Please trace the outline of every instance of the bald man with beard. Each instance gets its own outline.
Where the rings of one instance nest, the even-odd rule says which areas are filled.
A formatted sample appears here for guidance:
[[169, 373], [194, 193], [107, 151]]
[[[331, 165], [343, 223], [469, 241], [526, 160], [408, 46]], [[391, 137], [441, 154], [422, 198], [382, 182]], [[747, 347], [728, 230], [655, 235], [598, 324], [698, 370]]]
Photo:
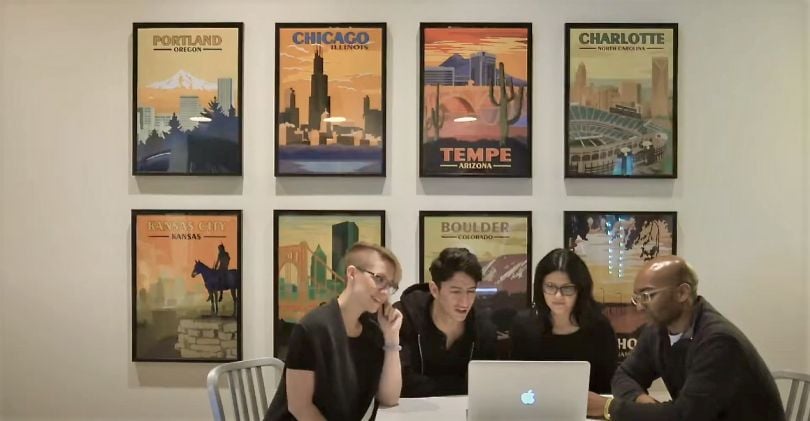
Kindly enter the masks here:
[[[665, 256], [649, 261], [635, 279], [632, 301], [638, 310], [644, 312], [651, 323], [642, 331], [636, 347], [615, 372], [611, 386], [614, 399], [609, 399], [590, 394], [589, 399], [589, 415], [620, 421], [665, 421], [670, 420], [707, 421], [711, 420], [760, 421], [785, 421], [785, 416], [778, 391], [768, 368], [754, 347], [741, 331], [717, 311], [702, 297], [697, 294], [698, 279], [693, 269], [679, 256]], [[648, 389], [656, 378], [662, 378], [672, 398], [669, 402], [658, 402], [648, 394]]]

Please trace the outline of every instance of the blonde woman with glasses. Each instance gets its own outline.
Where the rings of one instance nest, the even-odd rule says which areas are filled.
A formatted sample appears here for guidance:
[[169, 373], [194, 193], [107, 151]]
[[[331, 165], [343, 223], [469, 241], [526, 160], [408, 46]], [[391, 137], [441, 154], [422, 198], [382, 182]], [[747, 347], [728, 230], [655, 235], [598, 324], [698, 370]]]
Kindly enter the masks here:
[[284, 372], [278, 389], [265, 417], [265, 421], [288, 420], [335, 420], [360, 421], [373, 403], [372, 420], [378, 404], [392, 407], [398, 403], [402, 385], [399, 337], [402, 314], [389, 303], [391, 296], [396, 290], [401, 277], [401, 267], [395, 255], [384, 247], [360, 241], [351, 247], [346, 256], [346, 288], [336, 299], [311, 311], [294, 328], [291, 334]]

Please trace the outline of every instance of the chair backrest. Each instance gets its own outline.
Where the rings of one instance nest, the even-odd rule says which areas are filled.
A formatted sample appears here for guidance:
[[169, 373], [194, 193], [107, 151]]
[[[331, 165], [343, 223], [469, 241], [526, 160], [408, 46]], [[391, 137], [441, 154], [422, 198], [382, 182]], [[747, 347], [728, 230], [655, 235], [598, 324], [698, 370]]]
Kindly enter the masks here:
[[[262, 420], [269, 405], [268, 396], [272, 397], [284, 367], [284, 362], [276, 358], [268, 357], [222, 364], [215, 367], [207, 374], [207, 387], [209, 401], [213, 415], [214, 421], [226, 421], [219, 384], [221, 377], [227, 376], [227, 383], [233, 408], [234, 420], [239, 421]], [[266, 391], [263, 368], [268, 368], [274, 370], [274, 386]]]
[[810, 409], [808, 406], [808, 395], [810, 395], [810, 375], [791, 371], [780, 370], [772, 373], [774, 378], [777, 382], [781, 379], [790, 380], [790, 388], [788, 398], [786, 402], [784, 402], [787, 421], [810, 421]]

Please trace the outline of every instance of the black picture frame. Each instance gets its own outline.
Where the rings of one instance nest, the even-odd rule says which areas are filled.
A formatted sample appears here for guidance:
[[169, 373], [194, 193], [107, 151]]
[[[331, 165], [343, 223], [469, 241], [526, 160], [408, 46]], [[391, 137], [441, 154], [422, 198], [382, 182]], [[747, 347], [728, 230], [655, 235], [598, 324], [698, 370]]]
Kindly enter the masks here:
[[[677, 179], [678, 157], [677, 121], [678, 107], [678, 23], [565, 23], [564, 83], [564, 178], [577, 178]], [[602, 91], [590, 92], [594, 84], [588, 85], [587, 68], [583, 62], [577, 65], [577, 75], [574, 82], [582, 85], [572, 90], [572, 32], [578, 30], [607, 31], [632, 31], [644, 29], [666, 35], [666, 31], [672, 31], [671, 56], [665, 56], [667, 63], [663, 63], [650, 56], [652, 70], [649, 79], [631, 79], [613, 74], [608, 78], [602, 78], [605, 84], [598, 87]], [[672, 64], [672, 86], [666, 81], [660, 88], [646, 87], [655, 85], [655, 74], [669, 73], [669, 60]], [[667, 47], [649, 47], [621, 44], [627, 54], [640, 51], [651, 54]], [[577, 140], [583, 152], [573, 152], [571, 145], [572, 131], [583, 134]], [[665, 128], [667, 119], [656, 118], [654, 112], [669, 112], [669, 128]], [[605, 132], [607, 126], [618, 139], [606, 137]], [[580, 49], [600, 51], [601, 46], [593, 47], [588, 46]], [[626, 38], [616, 40], [631, 43], [631, 35]], [[647, 96], [652, 98], [645, 103], [641, 98]], [[583, 121], [572, 128], [572, 121]], [[628, 91], [623, 95], [618, 95], [619, 89]], [[664, 98], [655, 93], [665, 91]], [[576, 96], [578, 100], [572, 102], [572, 96]], [[590, 120], [598, 123], [589, 125]], [[607, 53], [616, 50], [603, 50]], [[591, 164], [596, 159], [597, 165]]]
[[[242, 210], [132, 209], [131, 214], [131, 319], [132, 362], [231, 362], [243, 359], [242, 286]], [[182, 263], [182, 270], [164, 262], [158, 263], [159, 247], [168, 247], [163, 241], [179, 241], [202, 247], [198, 242], [205, 242], [207, 247], [213, 246], [210, 253]], [[217, 283], [215, 267], [209, 268], [201, 261], [215, 255], [218, 264], [223, 254], [216, 254], [219, 247], [219, 253], [225, 252], [229, 261], [229, 279], [221, 290], [223, 298], [219, 301], [216, 293], [207, 289], [210, 284], [215, 291], [223, 284]], [[186, 279], [164, 277], [165, 273], [173, 271], [183, 276], [188, 272], [192, 281], [199, 277], [210, 299], [213, 293], [214, 300], [209, 303], [193, 291], [189, 291]], [[158, 273], [158, 279], [147, 288], [138, 284], [140, 271]], [[160, 244], [145, 244], [152, 255], [148, 266], [139, 256], [139, 241], [153, 241]], [[214, 306], [225, 308], [229, 301], [233, 310], [230, 316], [213, 313]], [[154, 232], [154, 235], [139, 236], [140, 220], [143, 216], [146, 232]], [[221, 219], [234, 223], [235, 239], [225, 223]], [[216, 347], [223, 348], [222, 356], [212, 358], [210, 354], [217, 354]], [[234, 244], [236, 249], [236, 259], [229, 258]], [[174, 218], [174, 221], [151, 220], [160, 217]], [[188, 217], [185, 221], [177, 221], [176, 217]], [[186, 294], [181, 298], [176, 296], [178, 291]], [[172, 355], [174, 351], [179, 351], [180, 356]], [[148, 349], [144, 343], [151, 339]], [[138, 310], [145, 306], [143, 314]], [[207, 354], [198, 357], [192, 354]], [[233, 350], [235, 340], [235, 353], [228, 351]], [[157, 302], [157, 308], [150, 307]], [[151, 308], [151, 315], [145, 312]], [[184, 352], [191, 355], [183, 357]], [[235, 327], [230, 323], [235, 320]]]
[[[533, 67], [532, 24], [528, 22], [515, 23], [437, 22], [421, 22], [420, 26], [419, 81], [419, 177], [471, 177], [532, 178], [532, 135]], [[525, 80], [510, 76], [512, 98], [514, 98], [514, 80], [518, 85], [518, 93], [525, 92], [522, 99], [521, 112], [514, 122], [510, 122], [515, 115], [514, 107], [505, 104], [506, 129], [499, 134], [486, 134], [482, 136], [500, 136], [500, 139], [481, 138], [476, 140], [442, 139], [439, 131], [432, 142], [428, 141], [428, 126], [436, 128], [436, 123], [427, 124], [428, 115], [443, 127], [445, 113], [458, 114], [453, 123], [482, 120], [470, 133], [486, 133], [483, 116], [479, 116], [471, 102], [477, 102], [472, 91], [464, 95], [459, 93], [464, 86], [462, 80], [456, 77], [455, 69], [462, 69], [466, 66], [472, 68], [472, 58], [450, 56], [442, 65], [452, 60], [453, 68], [451, 85], [437, 82], [434, 86], [450, 86], [454, 91], [449, 100], [439, 105], [440, 92], [436, 94], [436, 106], [429, 111], [426, 102], [426, 66], [425, 62], [426, 30], [478, 29], [495, 31], [521, 29], [526, 31], [525, 45], [526, 75]], [[482, 84], [486, 78], [494, 85], [498, 73], [497, 56], [481, 51], [479, 61], [481, 69], [477, 77]], [[464, 161], [456, 161], [454, 151], [452, 161], [444, 161], [444, 153], [439, 142], [444, 142], [447, 147], [465, 148]], [[509, 136], [509, 129], [516, 123], [525, 124], [525, 139]], [[475, 143], [484, 147], [473, 148], [475, 153], [473, 160], [467, 160], [469, 151], [467, 145]], [[498, 109], [499, 105], [492, 101], [492, 110], [483, 109], [478, 111], [494, 111], [496, 121], [502, 112]], [[467, 90], [477, 84], [471, 70]], [[509, 161], [500, 161], [504, 149], [509, 149]], [[491, 75], [483, 70], [484, 65], [492, 59]], [[430, 78], [446, 78], [446, 72], [441, 70]], [[490, 154], [490, 150], [497, 150], [498, 154]], [[474, 95], [486, 95], [483, 91]], [[439, 110], [434, 118], [433, 110]], [[505, 67], [504, 73], [510, 74]], [[507, 83], [503, 83], [505, 92]], [[463, 165], [471, 168], [459, 168]]]
[[[243, 66], [244, 24], [240, 22], [134, 22], [133, 27], [133, 52], [131, 130], [131, 170], [133, 176], [242, 176], [244, 143]], [[155, 107], [140, 107], [139, 102], [139, 80], [142, 80], [139, 64], [148, 61], [139, 56], [139, 32], [153, 30], [165, 30], [170, 31], [191, 29], [214, 30], [237, 30], [236, 77], [238, 81], [234, 90], [232, 77], [219, 78], [213, 82], [195, 76], [190, 68], [180, 68], [150, 84], [153, 101], [165, 105], [166, 101], [176, 98], [180, 103], [170, 119], [167, 113], [159, 116]], [[161, 44], [160, 48], [154, 47], [153, 51], [173, 51], [177, 49], [184, 54], [217, 53], [228, 50], [216, 46], [216, 33], [200, 42], [206, 46], [185, 45], [192, 41], [171, 40], [172, 47]], [[217, 85], [215, 98], [221, 110], [208, 110], [205, 104], [199, 104], [199, 93], [195, 96], [187, 93], [211, 91], [213, 83]], [[201, 114], [192, 123], [194, 128], [183, 131], [183, 124], [196, 111]], [[204, 71], [209, 66], [187, 63], [198, 71]], [[221, 94], [231, 94], [231, 99], [223, 103]], [[177, 90], [177, 94], [171, 95], [162, 91]], [[201, 86], [205, 89], [188, 89], [188, 85], [193, 88]], [[221, 63], [222, 57], [212, 59]], [[182, 96], [187, 98], [184, 108]], [[234, 107], [221, 107], [229, 103]], [[238, 97], [233, 101], [234, 91]], [[208, 116], [201, 115], [204, 110]], [[145, 132], [149, 133], [143, 140]]]
[[[588, 267], [594, 284], [593, 290], [594, 298], [603, 306], [603, 312], [612, 324], [618, 340], [619, 359], [623, 360], [632, 351], [645, 324], [644, 314], [636, 312], [630, 300], [634, 275], [642, 267], [644, 262], [655, 257], [677, 254], [677, 211], [565, 211], [563, 217], [563, 247], [573, 251], [582, 258]], [[607, 262], [597, 256], [607, 256]], [[619, 299], [611, 301], [614, 296]], [[617, 220], [619, 227], [616, 233]]]
[[[387, 154], [389, 139], [387, 132], [387, 24], [383, 22], [328, 22], [282, 23], [275, 24], [275, 91], [274, 136], [274, 176], [279, 177], [385, 177], [387, 173]], [[291, 135], [285, 130], [285, 146], [289, 137], [298, 137], [297, 131], [302, 130], [300, 144], [289, 145], [298, 149], [286, 151], [281, 150], [281, 124], [288, 123], [290, 110], [294, 110], [297, 121], [300, 107], [284, 107], [281, 99], [286, 97], [281, 91], [282, 77], [281, 54], [287, 54], [282, 47], [281, 32], [286, 29], [318, 28], [330, 33], [338, 29], [354, 30], [366, 28], [380, 31], [380, 109], [374, 108], [369, 99], [368, 110], [364, 109], [363, 116], [362, 138], [354, 141], [353, 146], [367, 148], [358, 154], [356, 150], [353, 159], [373, 163], [365, 167], [379, 163], [379, 170], [359, 168], [338, 170], [305, 170], [304, 165], [293, 162], [281, 164], [287, 157], [296, 158], [300, 161], [322, 160], [325, 165], [341, 163], [346, 167], [358, 165], [345, 158], [352, 157], [346, 148], [337, 149], [350, 140], [344, 134], [334, 138], [335, 145], [329, 144], [333, 140], [322, 139], [319, 133], [318, 142], [328, 149], [322, 151], [304, 150], [304, 146], [311, 146], [311, 139], [303, 139], [306, 135], [301, 127], [300, 121]], [[371, 143], [376, 143], [375, 133], [379, 133], [380, 152], [373, 150]], [[313, 72], [310, 76], [310, 96], [315, 77], [315, 62], [313, 57]], [[325, 154], [336, 155], [339, 159], [326, 159]], [[296, 171], [281, 166], [298, 167]], [[327, 94], [327, 103], [331, 103], [331, 96]], [[354, 44], [341, 44], [342, 47], [356, 45]], [[328, 79], [328, 70], [322, 73]], [[368, 159], [378, 155], [380, 159]], [[328, 48], [333, 48], [336, 44], [331, 44]], [[327, 105], [330, 113], [332, 105]]]
[[[379, 229], [379, 238], [375, 237], [373, 232], [369, 234], [375, 241], [371, 241], [385, 247], [386, 235], [385, 210], [306, 210], [276, 209], [273, 213], [274, 228], [273, 241], [273, 312], [274, 316], [273, 341], [273, 356], [285, 360], [289, 336], [296, 323], [284, 320], [284, 311], [281, 307], [282, 296], [293, 292], [297, 294], [302, 288], [300, 278], [296, 289], [288, 288], [286, 281], [282, 292], [282, 271], [288, 263], [292, 265], [296, 275], [300, 277], [300, 272], [308, 272], [320, 262], [323, 266], [324, 279], [313, 281], [322, 284], [316, 288], [324, 295], [317, 298], [318, 291], [307, 291], [306, 302], [297, 304], [299, 318], [318, 306], [338, 296], [338, 273], [342, 270], [326, 264], [328, 257], [319, 243], [311, 249], [307, 241], [317, 241], [318, 234], [313, 235], [306, 224], [299, 220], [296, 226], [301, 231], [292, 237], [301, 237], [294, 240], [295, 244], [285, 246], [281, 243], [282, 219], [286, 217], [306, 217], [364, 218], [375, 219]], [[352, 229], [348, 224], [336, 229], [345, 231], [336, 233], [335, 227], [349, 221], [344, 221], [331, 225], [332, 238], [328, 248], [333, 260], [342, 258], [347, 250], [357, 241], [362, 239], [356, 221], [352, 221], [357, 239], [353, 242], [349, 238], [341, 248], [345, 251], [338, 252], [332, 248], [336, 235], [350, 237]], [[325, 278], [327, 270], [334, 276], [331, 280]], [[314, 256], [319, 249], [323, 254], [319, 259]], [[304, 281], [312, 278], [311, 274], [304, 277]], [[324, 229], [330, 229], [327, 225], [324, 225]], [[298, 261], [298, 268], [294, 267]], [[284, 253], [280, 251], [285, 247]], [[320, 222], [326, 224], [331, 222]]]

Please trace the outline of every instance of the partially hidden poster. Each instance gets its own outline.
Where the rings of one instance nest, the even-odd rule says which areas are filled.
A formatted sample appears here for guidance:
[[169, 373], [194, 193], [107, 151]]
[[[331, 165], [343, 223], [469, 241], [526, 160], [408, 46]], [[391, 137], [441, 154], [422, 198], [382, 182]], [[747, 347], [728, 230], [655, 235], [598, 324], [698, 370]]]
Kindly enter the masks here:
[[132, 261], [133, 361], [211, 361], [216, 362], [241, 360], [241, 304], [242, 300], [241, 253], [241, 211], [153, 210], [132, 210]]
[[133, 137], [132, 163], [134, 175], [242, 175], [242, 23], [211, 24], [203, 23], [135, 23], [133, 36], [134, 60], [132, 127]]
[[382, 23], [332, 24], [301, 23], [277, 23], [276, 28], [276, 79], [275, 176], [384, 176], [386, 143], [386, 25]]
[[420, 273], [422, 282], [431, 281], [429, 267], [442, 250], [449, 247], [461, 247], [466, 248], [476, 255], [482, 267], [483, 277], [477, 288], [476, 308], [488, 313], [497, 326], [499, 331], [505, 335], [508, 331], [513, 318], [519, 310], [527, 308], [530, 302], [531, 280], [531, 212], [473, 211], [421, 211], [420, 216]]
[[645, 322], [645, 315], [633, 306], [630, 299], [633, 293], [633, 285], [636, 275], [646, 262], [656, 257], [676, 254], [677, 216], [675, 212], [621, 212], [567, 211], [564, 216], [565, 222], [564, 231], [566, 247], [582, 258], [588, 267], [594, 282], [594, 298], [604, 306], [603, 311], [610, 321], [618, 339], [619, 359], [623, 360], [634, 348]]
[[274, 347], [274, 356], [285, 360], [289, 337], [293, 327], [310, 311], [338, 296], [346, 287], [346, 269], [345, 254], [358, 240], [384, 246], [385, 240], [385, 211], [329, 211], [275, 210], [274, 215], [275, 225], [274, 258], [275, 265], [274, 278], [274, 306], [275, 310]]
[[421, 28], [420, 91], [420, 177], [460, 176], [501, 177], [531, 177], [532, 115], [532, 52], [531, 23], [480, 24], [466, 23], [422, 23]]

